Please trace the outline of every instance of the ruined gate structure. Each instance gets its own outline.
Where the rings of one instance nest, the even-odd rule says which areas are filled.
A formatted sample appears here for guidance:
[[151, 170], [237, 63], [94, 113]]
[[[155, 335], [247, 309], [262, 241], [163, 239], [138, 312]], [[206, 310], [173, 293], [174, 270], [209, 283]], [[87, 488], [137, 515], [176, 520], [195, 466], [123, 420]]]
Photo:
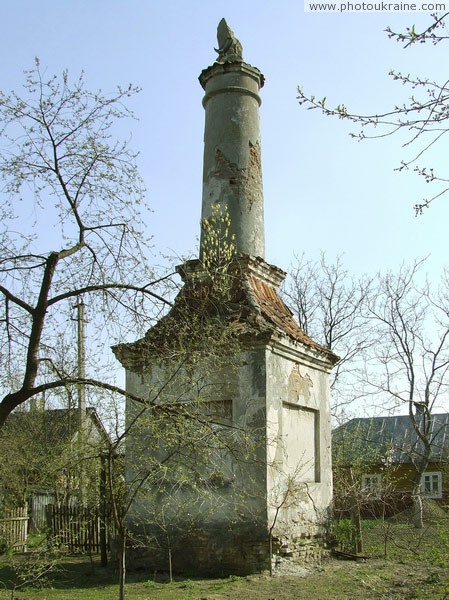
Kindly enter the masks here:
[[[205, 124], [202, 211], [203, 223], [211, 219], [218, 208], [229, 217], [229, 236], [236, 250], [232, 262], [232, 287], [225, 309], [216, 311], [214, 316], [232, 313], [232, 323], [237, 325], [238, 348], [234, 367], [223, 365], [205, 375], [211, 385], [202, 385], [200, 389], [209, 389], [204, 416], [212, 415], [221, 428], [214, 430], [218, 437], [226, 430], [247, 430], [254, 443], [245, 444], [244, 457], [222, 448], [218, 452], [223, 468], [203, 479], [203, 489], [197, 480], [170, 487], [170, 496], [164, 506], [163, 491], [171, 483], [148, 476], [149, 490], [134, 498], [128, 518], [130, 530], [142, 542], [136, 545], [131, 562], [153, 569], [167, 567], [166, 547], [175, 570], [209, 574], [250, 573], [268, 568], [273, 555], [289, 557], [302, 563], [320, 560], [332, 497], [329, 373], [339, 358], [303, 333], [277, 291], [286, 273], [264, 261], [264, 224], [259, 121], [260, 91], [265, 79], [259, 70], [243, 61], [242, 48], [223, 18], [218, 27], [218, 59], [201, 73], [199, 79], [204, 91]], [[178, 269], [185, 283], [171, 311], [139, 341], [114, 347], [114, 352], [126, 370], [128, 392], [145, 399], [152, 396], [157, 407], [172, 406], [181, 396], [185, 402], [194, 388], [179, 390], [185, 383], [181, 377], [178, 383], [168, 359], [161, 360], [160, 348], [172, 348], [172, 357], [180, 350], [173, 330], [180, 331], [187, 307], [194, 312], [207, 287], [204, 265], [208, 233], [203, 227], [199, 259], [187, 262]], [[126, 443], [126, 474], [131, 487], [142, 462], [147, 465], [156, 464], [155, 456], [165, 456], [163, 431], [151, 429], [151, 437], [161, 433], [160, 445], [155, 450], [154, 439], [145, 438], [145, 426], [135, 429], [131, 426]], [[138, 403], [127, 400], [127, 424], [142, 410]], [[185, 467], [194, 469], [191, 455], [185, 450]], [[149, 417], [159, 414], [153, 408]], [[195, 527], [191, 517], [196, 512]]]

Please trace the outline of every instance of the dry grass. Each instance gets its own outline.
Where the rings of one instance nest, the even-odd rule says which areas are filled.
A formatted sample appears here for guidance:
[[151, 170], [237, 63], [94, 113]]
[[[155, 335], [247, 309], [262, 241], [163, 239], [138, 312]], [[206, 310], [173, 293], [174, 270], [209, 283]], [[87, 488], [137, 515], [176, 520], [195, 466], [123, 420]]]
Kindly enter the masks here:
[[[176, 599], [207, 600], [376, 600], [380, 599], [391, 600], [449, 600], [449, 520], [444, 512], [428, 521], [423, 531], [414, 530], [402, 517], [388, 521], [364, 521], [365, 551], [373, 558], [357, 562], [332, 559], [321, 568], [310, 572], [304, 576], [302, 570], [286, 569], [283, 574], [271, 578], [266, 574], [244, 577], [231, 577], [223, 579], [181, 579], [169, 584], [162, 575], [155, 579], [152, 573], [129, 573], [127, 589], [127, 600], [172, 600]], [[84, 557], [66, 557], [61, 561], [59, 570], [51, 576], [44, 588], [31, 587], [17, 591], [14, 597], [18, 600], [110, 600], [118, 597], [116, 582], [117, 574], [114, 568], [103, 569]], [[14, 577], [13, 572], [4, 565], [0, 570], [0, 580], [10, 587]], [[11, 600], [11, 595], [0, 585], [0, 600]], [[20, 562], [23, 558], [16, 556], [15, 560]]]

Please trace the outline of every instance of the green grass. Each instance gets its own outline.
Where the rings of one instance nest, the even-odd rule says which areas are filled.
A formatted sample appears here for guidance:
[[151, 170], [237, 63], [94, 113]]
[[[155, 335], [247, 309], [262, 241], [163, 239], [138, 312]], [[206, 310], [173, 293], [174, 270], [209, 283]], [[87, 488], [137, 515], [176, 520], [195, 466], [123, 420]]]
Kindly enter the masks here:
[[[439, 599], [443, 598], [443, 577], [441, 572], [426, 573], [415, 569], [411, 564], [399, 568], [393, 563], [381, 563], [375, 560], [370, 564], [331, 562], [323, 569], [303, 578], [289, 576], [270, 578], [266, 575], [238, 578], [199, 580], [186, 579], [167, 583], [144, 580], [138, 581], [135, 575], [131, 577], [127, 585], [127, 599], [132, 600], [188, 600], [222, 600], [226, 599], [241, 600], [290, 600], [294, 599], [321, 600], [368, 600], [382, 598], [412, 600]], [[19, 600], [110, 600], [118, 597], [117, 590], [112, 571], [98, 568], [92, 573], [89, 565], [80, 561], [63, 561], [64, 569], [52, 582], [52, 586], [41, 589], [27, 588], [16, 592], [15, 597]], [[10, 595], [0, 590], [0, 600], [9, 599]]]
[[[417, 531], [405, 523], [391, 521], [383, 523], [375, 520], [364, 524], [365, 550], [372, 558], [362, 562], [332, 560], [305, 577], [286, 576], [270, 578], [267, 574], [244, 577], [232, 576], [220, 579], [205, 579], [179, 578], [170, 584], [163, 575], [155, 579], [153, 573], [129, 572], [126, 593], [127, 600], [302, 600], [427, 600], [449, 600], [448, 580], [449, 548], [449, 520], [445, 518], [427, 525], [423, 531]], [[48, 575], [42, 586], [26, 586], [16, 591], [15, 600], [113, 600], [118, 597], [117, 580], [117, 570], [112, 566], [105, 568], [83, 556], [63, 556], [58, 562], [56, 570]], [[18, 571], [25, 563], [26, 557], [17, 555], [0, 559], [0, 596], [0, 600], [11, 600], [11, 592], [5, 590], [5, 585], [11, 589], [15, 580], [14, 566]], [[384, 540], [388, 556], [383, 558]]]

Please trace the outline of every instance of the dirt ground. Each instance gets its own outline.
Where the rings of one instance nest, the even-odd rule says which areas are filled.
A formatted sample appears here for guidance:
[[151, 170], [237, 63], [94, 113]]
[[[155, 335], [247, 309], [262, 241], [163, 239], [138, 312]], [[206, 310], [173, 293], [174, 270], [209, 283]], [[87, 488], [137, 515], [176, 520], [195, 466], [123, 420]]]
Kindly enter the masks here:
[[[406, 561], [402, 564], [397, 562], [374, 559], [357, 562], [332, 559], [322, 568], [307, 572], [301, 569], [295, 575], [292, 570], [279, 573], [271, 578], [267, 575], [252, 576], [232, 581], [227, 584], [221, 583], [221, 589], [204, 590], [204, 594], [196, 597], [200, 600], [220, 600], [224, 599], [243, 600], [351, 600], [392, 599], [417, 600], [425, 599], [446, 600], [449, 596], [445, 594], [445, 584], [448, 574], [438, 567], [429, 570], [429, 565]], [[213, 589], [214, 584], [210, 582]]]

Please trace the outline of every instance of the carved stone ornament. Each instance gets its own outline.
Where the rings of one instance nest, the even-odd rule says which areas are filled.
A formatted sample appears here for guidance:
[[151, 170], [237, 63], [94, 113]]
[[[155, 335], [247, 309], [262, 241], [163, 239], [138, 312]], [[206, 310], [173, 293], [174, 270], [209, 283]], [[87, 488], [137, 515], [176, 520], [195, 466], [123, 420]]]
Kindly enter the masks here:
[[239, 61], [243, 61], [242, 52], [242, 46], [238, 39], [235, 36], [233, 32], [229, 27], [224, 17], [219, 23], [217, 30], [218, 49], [214, 49], [219, 54], [217, 62], [221, 63], [226, 62]]

